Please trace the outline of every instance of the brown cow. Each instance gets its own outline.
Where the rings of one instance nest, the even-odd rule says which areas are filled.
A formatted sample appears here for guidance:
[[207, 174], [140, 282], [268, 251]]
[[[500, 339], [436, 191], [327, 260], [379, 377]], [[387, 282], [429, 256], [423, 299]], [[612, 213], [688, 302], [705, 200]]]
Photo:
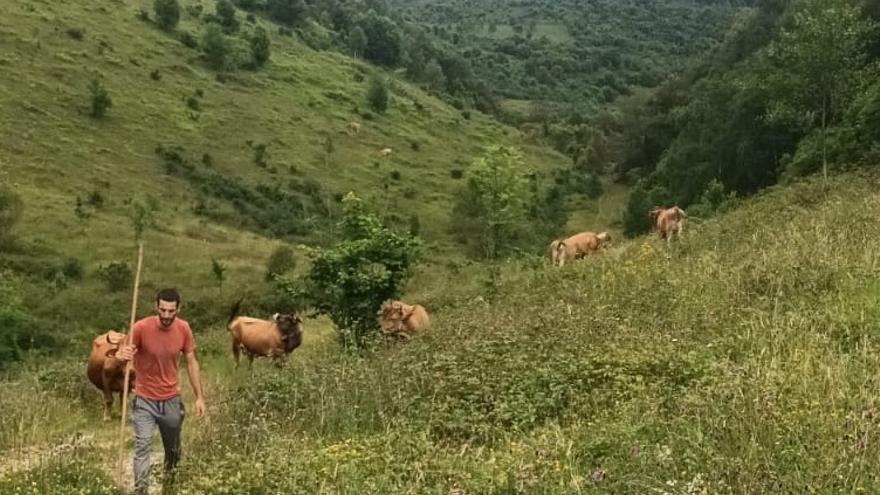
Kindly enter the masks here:
[[266, 320], [242, 316], [235, 318], [240, 306], [240, 301], [234, 307], [227, 326], [231, 334], [232, 340], [232, 349], [237, 369], [240, 361], [240, 351], [244, 351], [249, 360], [249, 370], [252, 366], [254, 357], [259, 356], [270, 357], [274, 359], [277, 366], [282, 367], [286, 361], [287, 355], [302, 344], [301, 319], [295, 314], [282, 314], [276, 313], [271, 320]]
[[394, 300], [390, 300], [383, 303], [378, 312], [378, 320], [381, 332], [388, 337], [392, 335], [406, 338], [410, 338], [413, 334], [427, 330], [430, 324], [428, 315], [424, 307], [420, 305], [410, 305], [400, 301]]
[[357, 121], [353, 121], [349, 123], [349, 131], [353, 132], [355, 135], [359, 134], [361, 128], [361, 124]]
[[606, 244], [610, 243], [611, 237], [608, 232], [602, 232], [597, 234], [593, 232], [583, 232], [562, 240], [554, 240], [550, 246], [550, 254], [551, 262], [557, 266], [563, 266], [566, 259], [580, 259], [588, 255], [598, 253], [601, 247]]
[[[92, 348], [89, 356], [87, 368], [87, 375], [89, 379], [103, 394], [103, 419], [108, 422], [111, 418], [111, 409], [113, 401], [113, 392], [120, 392], [120, 409], [122, 405], [122, 391], [124, 383], [124, 372], [126, 363], [116, 358], [115, 355], [125, 335], [111, 330], [95, 338], [92, 343]], [[134, 370], [132, 369], [129, 376], [129, 391], [134, 386]]]
[[379, 151], [380, 156], [385, 157], [387, 157], [391, 155], [393, 151], [392, 148], [383, 148], [383, 149]]
[[680, 239], [684, 225], [684, 220], [687, 216], [683, 210], [676, 206], [668, 208], [656, 207], [649, 212], [650, 216], [654, 218], [657, 231], [660, 238], [670, 242], [673, 235]]

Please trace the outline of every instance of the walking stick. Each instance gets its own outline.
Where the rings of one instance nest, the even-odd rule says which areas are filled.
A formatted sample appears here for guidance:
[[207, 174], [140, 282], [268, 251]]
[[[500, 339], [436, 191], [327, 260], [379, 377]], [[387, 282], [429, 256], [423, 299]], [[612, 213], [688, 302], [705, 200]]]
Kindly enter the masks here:
[[[120, 422], [118, 442], [118, 456], [117, 465], [118, 479], [122, 480], [123, 476], [123, 457], [124, 435], [124, 428], [126, 419], [127, 401], [131, 368], [132, 368], [133, 359], [126, 363], [122, 393], [122, 416]], [[125, 345], [129, 345], [132, 331], [135, 320], [139, 286], [139, 280], [141, 271], [143, 256], [143, 241], [139, 241], [138, 246], [138, 253], [137, 266], [134, 283], [130, 321], [127, 333], [123, 340]]]

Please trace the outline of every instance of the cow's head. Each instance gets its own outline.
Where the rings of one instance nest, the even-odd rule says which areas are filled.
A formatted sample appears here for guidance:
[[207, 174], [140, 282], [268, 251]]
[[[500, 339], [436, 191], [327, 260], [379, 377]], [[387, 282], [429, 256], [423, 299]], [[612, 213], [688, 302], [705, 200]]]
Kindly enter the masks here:
[[650, 216], [655, 219], [666, 209], [662, 207], [654, 207], [649, 213]]
[[[386, 333], [399, 330], [404, 319], [410, 315], [407, 312], [407, 305], [399, 301], [388, 300], [382, 304], [378, 313], [381, 330]], [[413, 312], [410, 309], [409, 313]]]
[[105, 353], [105, 357], [115, 357], [115, 355], [118, 350], [120, 345], [125, 338], [125, 335], [122, 335], [115, 340], [112, 338], [110, 332], [106, 336], [106, 340], [110, 347]]
[[289, 314], [275, 313], [272, 318], [278, 327], [282, 334], [282, 335], [287, 336], [299, 333], [301, 331], [300, 327], [301, 319], [296, 313]]
[[608, 232], [602, 232], [596, 235], [602, 246], [603, 245], [608, 245], [612, 242], [612, 238]]

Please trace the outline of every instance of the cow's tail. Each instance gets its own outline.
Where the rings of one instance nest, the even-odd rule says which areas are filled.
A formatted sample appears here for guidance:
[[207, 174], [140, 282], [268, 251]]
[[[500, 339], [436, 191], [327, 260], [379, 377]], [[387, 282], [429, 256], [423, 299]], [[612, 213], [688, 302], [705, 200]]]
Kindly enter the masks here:
[[560, 240], [556, 246], [555, 251], [555, 260], [554, 260], [557, 265], [561, 265], [564, 261], [566, 246], [565, 241]]
[[686, 218], [687, 216], [687, 215], [684, 210], [678, 207], [676, 207], [677, 212], [683, 217]]
[[231, 313], [227, 322], [227, 329], [229, 329], [229, 327], [230, 323], [234, 320], [237, 315], [244, 298], [245, 297], [241, 297], [235, 304], [231, 309]]

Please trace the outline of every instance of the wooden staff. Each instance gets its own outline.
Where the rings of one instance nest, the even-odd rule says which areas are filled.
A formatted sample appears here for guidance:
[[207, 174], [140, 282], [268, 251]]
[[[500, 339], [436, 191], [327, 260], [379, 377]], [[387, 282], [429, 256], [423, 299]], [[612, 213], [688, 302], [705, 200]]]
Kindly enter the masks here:
[[[118, 449], [118, 460], [117, 465], [118, 479], [123, 480], [123, 457], [124, 435], [124, 428], [126, 419], [127, 403], [127, 398], [129, 386], [130, 374], [133, 364], [133, 359], [126, 363], [122, 393], [122, 415], [119, 428]], [[143, 241], [139, 241], [138, 246], [138, 253], [137, 266], [134, 283], [130, 321], [128, 331], [123, 340], [123, 345], [129, 345], [132, 331], [135, 320], [139, 287], [139, 280], [141, 271], [143, 256]]]

